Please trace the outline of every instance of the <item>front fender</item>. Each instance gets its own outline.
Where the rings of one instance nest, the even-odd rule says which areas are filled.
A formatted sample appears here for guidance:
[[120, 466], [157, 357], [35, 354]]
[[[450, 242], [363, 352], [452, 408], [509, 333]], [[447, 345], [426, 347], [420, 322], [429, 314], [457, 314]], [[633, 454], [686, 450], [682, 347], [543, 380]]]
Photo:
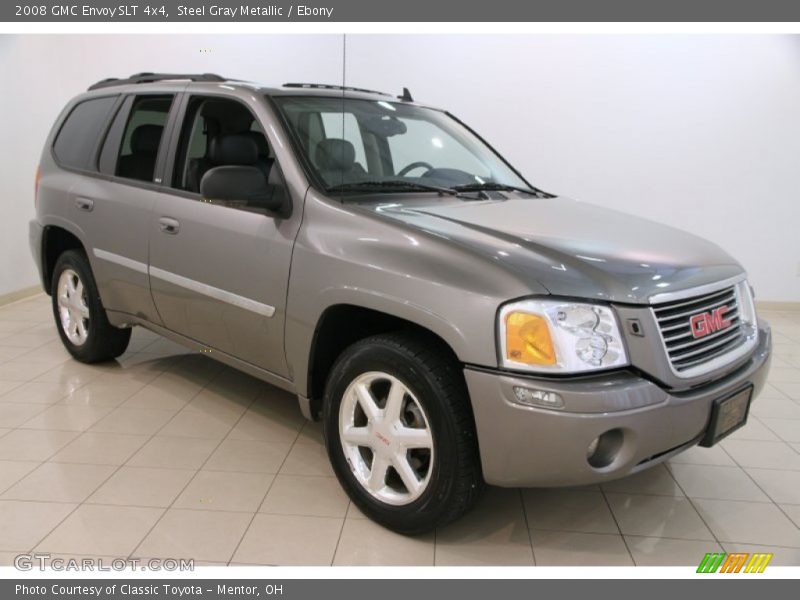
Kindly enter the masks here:
[[498, 307], [510, 298], [523, 296], [542, 289], [531, 289], [537, 285], [522, 281], [483, 257], [442, 237], [415, 230], [401, 223], [387, 221], [356, 209], [308, 194], [302, 229], [295, 244], [287, 302], [285, 347], [287, 362], [299, 395], [306, 395], [311, 352], [316, 328], [326, 310], [339, 304], [366, 308], [411, 322], [432, 332], [444, 340], [461, 362], [490, 367], [497, 367], [495, 321]]

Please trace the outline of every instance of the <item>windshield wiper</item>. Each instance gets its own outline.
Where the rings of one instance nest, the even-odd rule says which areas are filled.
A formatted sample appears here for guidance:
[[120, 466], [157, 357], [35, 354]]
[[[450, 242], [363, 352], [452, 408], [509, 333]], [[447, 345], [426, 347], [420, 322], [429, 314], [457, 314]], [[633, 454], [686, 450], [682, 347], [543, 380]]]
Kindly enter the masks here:
[[414, 182], [399, 180], [370, 180], [366, 181], [351, 182], [343, 183], [328, 187], [326, 191], [368, 191], [369, 189], [388, 190], [392, 189], [400, 191], [407, 190], [416, 190], [434, 192], [441, 194], [456, 195], [459, 193], [456, 189], [425, 184]]
[[454, 186], [453, 189], [459, 192], [482, 191], [515, 191], [545, 198], [551, 197], [551, 195], [536, 188], [528, 188], [492, 182], [474, 183]]

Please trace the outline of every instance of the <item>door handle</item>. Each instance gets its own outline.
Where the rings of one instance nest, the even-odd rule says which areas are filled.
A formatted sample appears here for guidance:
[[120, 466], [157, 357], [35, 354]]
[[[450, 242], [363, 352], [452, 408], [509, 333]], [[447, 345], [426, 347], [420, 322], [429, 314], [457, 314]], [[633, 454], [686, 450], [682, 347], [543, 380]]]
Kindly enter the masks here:
[[77, 197], [75, 200], [75, 204], [78, 209], [88, 212], [92, 212], [94, 205], [94, 200], [89, 198], [81, 197]]
[[175, 219], [168, 217], [161, 217], [159, 220], [159, 225], [162, 232], [170, 234], [177, 234], [180, 228], [180, 223]]

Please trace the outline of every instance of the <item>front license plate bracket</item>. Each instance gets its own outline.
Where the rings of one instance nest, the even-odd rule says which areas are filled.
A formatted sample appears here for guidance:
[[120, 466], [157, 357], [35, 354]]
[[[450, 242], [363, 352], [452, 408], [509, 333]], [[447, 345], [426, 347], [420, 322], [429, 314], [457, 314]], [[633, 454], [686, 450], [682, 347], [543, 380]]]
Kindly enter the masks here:
[[698, 444], [702, 447], [710, 447], [745, 425], [748, 417], [753, 390], [753, 386], [751, 385], [714, 401], [712, 406], [710, 420], [704, 436]]

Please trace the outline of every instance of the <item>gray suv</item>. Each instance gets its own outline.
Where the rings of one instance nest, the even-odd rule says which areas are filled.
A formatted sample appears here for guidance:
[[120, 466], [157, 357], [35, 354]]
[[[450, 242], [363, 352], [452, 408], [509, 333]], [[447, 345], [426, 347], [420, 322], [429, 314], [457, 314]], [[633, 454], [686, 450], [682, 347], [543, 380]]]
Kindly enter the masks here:
[[327, 450], [338, 479], [360, 510], [389, 528], [412, 535], [458, 518], [474, 504], [482, 486], [568, 486], [601, 482], [639, 472], [695, 445], [710, 446], [746, 423], [750, 403], [765, 383], [771, 349], [770, 328], [756, 317], [752, 291], [741, 266], [717, 246], [680, 230], [538, 190], [475, 132], [448, 112], [414, 102], [406, 89], [400, 97], [365, 90], [310, 83], [267, 87], [216, 76], [144, 73], [97, 83], [66, 106], [44, 147], [36, 184], [37, 217], [30, 225], [30, 242], [63, 344], [76, 359], [88, 363], [113, 359], [125, 351], [132, 327], [137, 324], [297, 395], [304, 416], [323, 421]]

